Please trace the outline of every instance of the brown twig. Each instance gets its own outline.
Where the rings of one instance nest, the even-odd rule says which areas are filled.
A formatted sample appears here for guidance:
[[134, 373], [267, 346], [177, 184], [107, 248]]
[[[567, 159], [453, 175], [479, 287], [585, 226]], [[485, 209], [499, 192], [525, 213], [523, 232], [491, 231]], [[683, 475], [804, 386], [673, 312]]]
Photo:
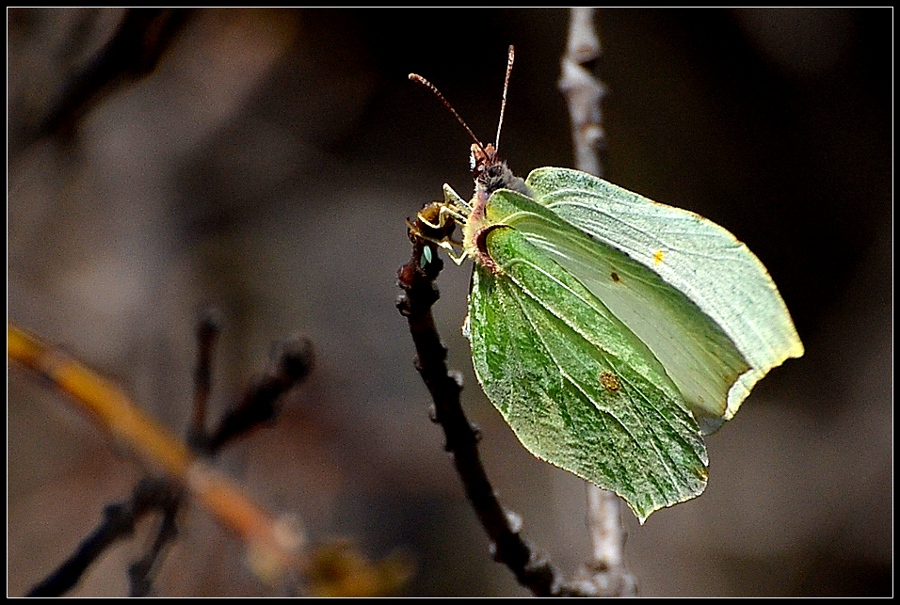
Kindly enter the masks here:
[[314, 362], [314, 349], [310, 340], [295, 335], [274, 347], [268, 372], [251, 383], [241, 398], [212, 431], [206, 430], [206, 416], [211, 380], [211, 370], [213, 349], [219, 333], [218, 320], [214, 311], [208, 310], [201, 316], [197, 330], [198, 360], [195, 372], [194, 411], [188, 434], [188, 442], [194, 450], [206, 456], [214, 456], [228, 444], [241, 437], [247, 436], [264, 423], [274, 420], [279, 412], [277, 405], [288, 391], [304, 380], [311, 370]]
[[137, 522], [146, 514], [155, 510], [168, 510], [179, 497], [168, 480], [147, 478], [139, 482], [133, 491], [130, 501], [107, 506], [104, 512], [104, 521], [79, 546], [74, 554], [46, 578], [32, 588], [27, 596], [60, 596], [75, 586], [89, 566], [114, 543], [131, 535]]
[[205, 448], [207, 439], [206, 422], [206, 417], [212, 378], [212, 363], [214, 350], [220, 331], [218, 319], [214, 310], [208, 309], [201, 315], [196, 332], [198, 350], [197, 357], [197, 363], [194, 374], [194, 401], [193, 412], [187, 435], [188, 442], [193, 448], [201, 450]]
[[270, 368], [266, 374], [254, 380], [238, 403], [222, 420], [219, 425], [206, 439], [204, 449], [206, 454], [213, 455], [220, 451], [224, 446], [236, 439], [248, 435], [259, 426], [276, 418], [279, 411], [278, 404], [282, 400], [282, 396], [304, 379], [312, 369], [314, 357], [313, 344], [307, 339], [296, 335], [275, 346], [273, 350]]
[[[177, 491], [177, 496], [163, 503], [161, 507], [162, 516], [155, 537], [146, 554], [130, 566], [128, 571], [131, 596], [146, 596], [150, 594], [155, 576], [161, 565], [165, 548], [174, 541], [178, 534], [177, 521], [177, 516], [183, 502], [183, 498], [180, 490]], [[170, 480], [169, 482], [174, 489], [174, 484]]]
[[[580, 591], [580, 587], [564, 582], [549, 561], [537, 554], [519, 533], [521, 524], [518, 516], [503, 507], [496, 496], [481, 462], [477, 446], [479, 431], [469, 423], [460, 404], [461, 378], [447, 370], [445, 361], [447, 352], [436, 329], [430, 309], [439, 297], [434, 281], [443, 267], [435, 246], [418, 237], [411, 230], [412, 254], [410, 261], [399, 270], [398, 284], [405, 292], [398, 298], [397, 307], [407, 319], [417, 353], [415, 365], [433, 398], [432, 419], [443, 428], [446, 440], [445, 448], [451, 456], [468, 498], [491, 541], [491, 550], [495, 560], [504, 564], [514, 573], [520, 584], [528, 588], [537, 596], [591, 595]], [[430, 248], [430, 253], [424, 257], [426, 247]], [[431, 258], [430, 262], [422, 262], [422, 258]]]

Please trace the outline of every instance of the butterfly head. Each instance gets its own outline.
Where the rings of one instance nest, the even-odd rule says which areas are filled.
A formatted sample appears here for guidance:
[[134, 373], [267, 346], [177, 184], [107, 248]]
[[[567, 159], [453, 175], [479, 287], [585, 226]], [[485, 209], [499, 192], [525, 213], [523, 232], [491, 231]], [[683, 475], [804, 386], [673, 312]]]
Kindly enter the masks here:
[[484, 146], [473, 143], [471, 147], [470, 166], [475, 183], [476, 194], [481, 193], [489, 195], [499, 189], [510, 189], [528, 195], [532, 194], [522, 178], [516, 177], [506, 163], [500, 159], [497, 149], [491, 144]]

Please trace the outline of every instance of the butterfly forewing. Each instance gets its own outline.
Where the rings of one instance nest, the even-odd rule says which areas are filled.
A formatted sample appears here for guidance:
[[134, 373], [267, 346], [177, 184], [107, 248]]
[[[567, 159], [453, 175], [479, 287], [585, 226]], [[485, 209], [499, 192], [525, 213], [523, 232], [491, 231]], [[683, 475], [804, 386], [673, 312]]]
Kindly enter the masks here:
[[[724, 415], [728, 391], [741, 374], [748, 370], [749, 366], [734, 344], [709, 316], [683, 294], [669, 285], [656, 273], [617, 249], [586, 233], [545, 207], [529, 199], [518, 199], [513, 192], [496, 192], [490, 204], [494, 218], [519, 230], [526, 239], [575, 276], [623, 323], [647, 346], [661, 363], [704, 428]], [[517, 199], [518, 210], [511, 213], [501, 212], [500, 200]]]
[[[682, 341], [689, 348], [702, 351], [707, 340], [716, 340], [715, 332], [723, 333], [750, 367], [729, 384], [720, 402], [699, 401], [688, 395], [689, 403], [704, 423], [707, 433], [732, 417], [757, 380], [789, 357], [801, 357], [803, 349], [786, 307], [766, 269], [756, 257], [727, 230], [694, 213], [655, 202], [582, 172], [558, 168], [542, 168], [532, 172], [526, 181], [534, 192], [535, 200], [560, 218], [606, 246], [620, 251], [661, 278], [667, 286], [689, 300], [708, 317], [715, 330], [696, 331], [688, 322], [659, 317], [659, 309], [639, 293], [626, 296], [621, 305], [623, 315], [633, 305], [638, 315], [652, 319], [647, 326], [634, 325], [633, 329], [658, 356], [679, 386], [697, 381], [697, 367], [707, 374], [711, 366], [690, 364], [691, 355], [680, 359], [667, 350], [667, 342]], [[554, 242], [552, 252], [575, 265], [590, 262], [565, 242]], [[579, 277], [587, 268], [579, 268]]]

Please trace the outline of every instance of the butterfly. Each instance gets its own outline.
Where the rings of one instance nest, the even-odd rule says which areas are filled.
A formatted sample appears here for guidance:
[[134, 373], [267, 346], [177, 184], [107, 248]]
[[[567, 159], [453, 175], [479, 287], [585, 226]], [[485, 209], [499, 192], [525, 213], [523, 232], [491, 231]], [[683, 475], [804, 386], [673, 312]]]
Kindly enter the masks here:
[[[427, 205], [410, 225], [412, 233], [445, 249], [458, 265], [470, 257], [474, 266], [464, 331], [470, 341], [475, 373], [487, 397], [531, 454], [623, 497], [642, 524], [654, 511], [701, 495], [708, 481], [708, 458], [703, 437], [733, 417], [756, 383], [773, 368], [805, 352], [787, 308], [767, 270], [753, 253], [724, 228], [692, 212], [656, 202], [584, 172], [565, 168], [539, 167], [524, 179], [516, 177], [497, 153], [513, 57], [511, 46], [496, 142], [483, 145], [434, 85], [415, 73], [409, 78], [427, 87], [450, 109], [472, 138], [471, 167], [476, 187], [469, 202], [444, 184], [444, 200]], [[462, 227], [462, 241], [452, 239], [456, 226]]]

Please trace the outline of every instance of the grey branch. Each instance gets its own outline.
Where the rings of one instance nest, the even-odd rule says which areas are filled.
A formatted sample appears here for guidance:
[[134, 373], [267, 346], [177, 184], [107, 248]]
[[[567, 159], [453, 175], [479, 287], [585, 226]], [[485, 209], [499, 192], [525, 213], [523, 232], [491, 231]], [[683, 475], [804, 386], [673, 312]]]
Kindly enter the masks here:
[[599, 152], [605, 147], [605, 136], [602, 126], [601, 101], [605, 93], [605, 88], [584, 65], [600, 57], [600, 42], [593, 23], [593, 9], [583, 8], [573, 8], [571, 12], [569, 35], [566, 53], [562, 59], [561, 76], [558, 86], [567, 99], [572, 123], [572, 130], [576, 161], [576, 165], [580, 170], [599, 176], [603, 175]]
[[[597, 60], [601, 53], [600, 42], [594, 23], [594, 10], [589, 8], [572, 8], [567, 51], [562, 60], [561, 77], [558, 86], [567, 99], [572, 123], [572, 130], [577, 169], [600, 176], [603, 172], [599, 153], [604, 149], [605, 135], [602, 126], [601, 102], [606, 89], [583, 64]], [[588, 504], [587, 523], [592, 545], [592, 562], [584, 568], [577, 581], [590, 585], [582, 588], [582, 592], [612, 596], [636, 596], [637, 590], [635, 580], [625, 567], [623, 560], [625, 533], [621, 519], [620, 502], [614, 494], [587, 483]]]

